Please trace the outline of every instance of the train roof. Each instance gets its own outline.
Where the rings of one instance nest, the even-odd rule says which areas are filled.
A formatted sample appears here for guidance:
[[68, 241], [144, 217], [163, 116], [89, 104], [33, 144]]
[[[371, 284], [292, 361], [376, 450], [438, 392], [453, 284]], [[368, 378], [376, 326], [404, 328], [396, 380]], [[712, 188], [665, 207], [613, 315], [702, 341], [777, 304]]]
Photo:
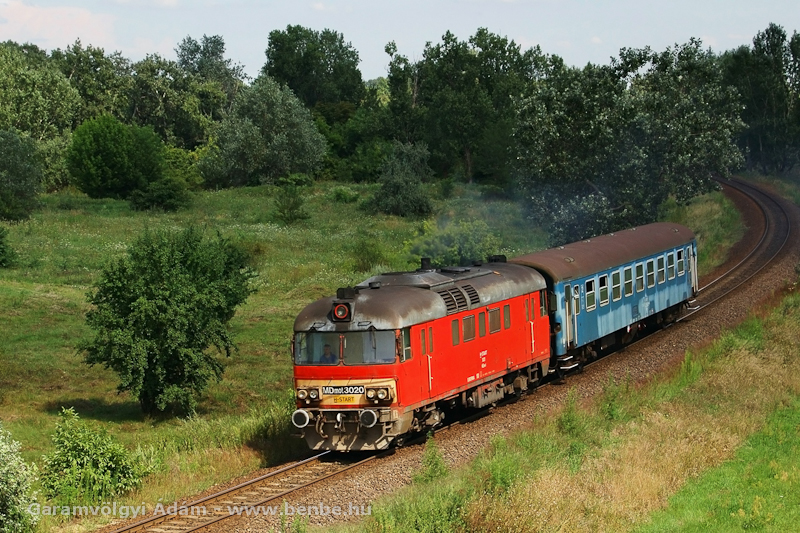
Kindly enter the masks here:
[[663, 251], [685, 245], [693, 241], [695, 237], [691, 230], [679, 224], [660, 222], [628, 229], [510, 259], [509, 262], [533, 267], [549, 276], [555, 282], [580, 278], [611, 269]]
[[[381, 274], [370, 278], [361, 283], [345, 299], [334, 297], [323, 298], [306, 306], [296, 319], [294, 325], [294, 331], [354, 331], [374, 328], [378, 330], [394, 330], [425, 322], [463, 311], [480, 308], [506, 299], [546, 288], [545, 279], [532, 268], [504, 263], [487, 263], [479, 266], [443, 268]], [[348, 322], [335, 322], [331, 320], [331, 311], [335, 302], [350, 302], [352, 309], [352, 319]]]

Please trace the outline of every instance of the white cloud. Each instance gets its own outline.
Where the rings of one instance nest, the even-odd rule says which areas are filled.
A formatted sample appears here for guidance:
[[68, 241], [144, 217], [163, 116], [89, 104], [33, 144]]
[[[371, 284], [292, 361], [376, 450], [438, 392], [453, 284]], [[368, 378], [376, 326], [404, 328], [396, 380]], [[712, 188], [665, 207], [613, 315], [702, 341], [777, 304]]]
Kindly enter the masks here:
[[316, 11], [333, 11], [334, 9], [333, 7], [326, 5], [322, 2], [316, 2], [312, 4], [312, 8]]
[[41, 7], [24, 4], [21, 0], [0, 0], [0, 34], [3, 38], [19, 42], [30, 42], [46, 49], [63, 48], [80, 38], [83, 43], [111, 50], [115, 49], [116, 43], [113, 33], [114, 16], [94, 13], [86, 9], [74, 7]]
[[705, 35], [701, 37], [704, 47], [715, 47], [719, 44], [718, 40], [714, 37], [706, 35]]
[[599, 37], [595, 36], [594, 35], [591, 39], [591, 43], [598, 45], [602, 44], [604, 42]]

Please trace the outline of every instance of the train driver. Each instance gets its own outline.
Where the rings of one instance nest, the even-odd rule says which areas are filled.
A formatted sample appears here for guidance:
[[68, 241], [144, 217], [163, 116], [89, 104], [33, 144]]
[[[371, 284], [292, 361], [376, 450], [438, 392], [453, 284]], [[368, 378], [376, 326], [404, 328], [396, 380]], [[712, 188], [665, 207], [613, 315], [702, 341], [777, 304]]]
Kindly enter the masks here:
[[331, 344], [325, 344], [323, 347], [323, 353], [320, 359], [320, 364], [338, 364], [338, 358], [336, 354], [332, 352]]

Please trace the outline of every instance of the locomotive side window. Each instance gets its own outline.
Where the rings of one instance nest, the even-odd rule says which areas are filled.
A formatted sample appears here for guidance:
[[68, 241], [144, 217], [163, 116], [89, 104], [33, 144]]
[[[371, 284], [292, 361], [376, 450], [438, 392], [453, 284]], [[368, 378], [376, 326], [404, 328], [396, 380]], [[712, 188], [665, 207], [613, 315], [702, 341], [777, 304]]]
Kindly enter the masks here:
[[506, 304], [503, 309], [504, 317], [504, 329], [509, 329], [511, 326], [511, 320], [510, 305]]
[[547, 303], [546, 292], [544, 289], [539, 291], [540, 314], [541, 317], [544, 317], [547, 313]]
[[433, 352], [433, 334], [432, 327], [428, 327], [428, 352], [431, 353]]
[[668, 279], [671, 280], [675, 278], [675, 258], [673, 252], [667, 253], [667, 265]]
[[479, 336], [483, 338], [486, 334], [486, 316], [485, 312], [481, 312], [478, 314], [479, 322]]
[[529, 310], [528, 301], [526, 298], [524, 301], [524, 305], [526, 321], [530, 321], [531, 319], [530, 313]]
[[636, 265], [636, 291], [641, 292], [644, 288], [644, 263], [640, 263]]
[[463, 341], [467, 342], [475, 339], [475, 315], [465, 316], [462, 320], [463, 328]]
[[617, 271], [612, 273], [612, 297], [613, 301], [618, 301], [621, 297], [621, 278], [620, 273], [621, 272]]
[[683, 249], [679, 249], [681, 250], [677, 250], [677, 258], [678, 274], [679, 276], [684, 274], [685, 269], [684, 268], [684, 260]]
[[647, 261], [647, 287], [653, 287], [655, 284], [655, 277], [654, 262], [652, 259]]
[[626, 267], [624, 270], [624, 288], [625, 288], [624, 292], [625, 296], [632, 296], [633, 292], [632, 267]]
[[665, 282], [665, 261], [664, 256], [660, 256], [657, 260], [658, 264], [658, 272], [657, 277], [659, 285], [660, 284]]
[[598, 278], [599, 293], [600, 305], [602, 306], [607, 305], [609, 300], [608, 287], [608, 275], [603, 275]]
[[459, 319], [455, 319], [451, 321], [452, 333], [452, 340], [453, 346], [457, 346], [460, 340], [459, 335], [460, 331], [459, 324]]
[[409, 360], [412, 358], [411, 343], [411, 337], [410, 328], [405, 328], [403, 331], [403, 350], [402, 357], [403, 361]]
[[421, 345], [422, 355], [426, 355], [427, 351], [426, 332], [425, 328], [420, 329], [421, 337]]
[[495, 333], [500, 331], [501, 329], [500, 308], [497, 308], [488, 310], [489, 324], [489, 329], [490, 333]]
[[591, 311], [596, 308], [595, 291], [595, 280], [588, 280], [585, 282], [586, 298], [586, 310]]

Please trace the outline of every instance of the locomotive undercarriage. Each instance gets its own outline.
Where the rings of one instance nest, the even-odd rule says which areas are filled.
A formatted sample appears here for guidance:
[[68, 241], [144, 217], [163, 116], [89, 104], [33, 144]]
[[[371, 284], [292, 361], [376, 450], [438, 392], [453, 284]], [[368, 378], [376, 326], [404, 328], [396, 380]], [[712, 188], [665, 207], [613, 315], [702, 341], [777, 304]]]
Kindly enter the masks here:
[[548, 362], [543, 362], [505, 375], [495, 380], [481, 384], [448, 398], [426, 405], [402, 414], [393, 408], [335, 409], [304, 409], [309, 419], [301, 434], [311, 449], [331, 449], [339, 451], [366, 451], [386, 449], [393, 444], [399, 445], [414, 434], [423, 433], [441, 424], [448, 413], [460, 407], [478, 409], [493, 405], [508, 396], [520, 395], [530, 388], [535, 388], [548, 372]]

